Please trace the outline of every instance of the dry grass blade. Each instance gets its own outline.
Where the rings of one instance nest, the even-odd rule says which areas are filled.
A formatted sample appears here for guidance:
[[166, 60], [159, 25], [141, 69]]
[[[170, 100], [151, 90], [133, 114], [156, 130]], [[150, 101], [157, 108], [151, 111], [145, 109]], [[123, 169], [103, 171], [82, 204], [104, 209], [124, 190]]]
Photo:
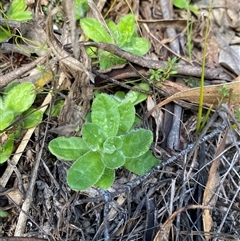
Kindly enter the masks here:
[[207, 210], [211, 209], [211, 207], [202, 205], [188, 205], [190, 206], [180, 208], [180, 209], [175, 211], [164, 223], [161, 227], [157, 234], [156, 235], [153, 241], [168, 241], [169, 239], [169, 237], [170, 229], [173, 224], [173, 222], [178, 214], [180, 214], [180, 213], [190, 209], [202, 209]]
[[[220, 156], [225, 146], [227, 135], [228, 130], [226, 130], [220, 144], [217, 149], [215, 154], [216, 158], [213, 162], [209, 172], [209, 175], [207, 183], [205, 189], [203, 197], [203, 206], [208, 205], [215, 206], [215, 205], [217, 201], [217, 197], [218, 189], [220, 181], [220, 177], [218, 172], [218, 168], [220, 163]], [[203, 213], [203, 224], [205, 235], [206, 241], [210, 240], [210, 235], [208, 234], [211, 230], [212, 226], [212, 220], [211, 211], [209, 210], [204, 210]]]
[[[232, 102], [234, 109], [238, 109], [240, 105], [240, 77], [237, 77], [235, 80], [229, 83], [217, 85], [205, 86], [204, 89], [204, 102], [203, 102], [206, 107], [208, 107], [212, 105], [216, 108], [219, 104], [219, 100], [222, 97], [220, 92], [219, 91], [224, 85], [229, 89], [233, 89], [235, 96]], [[183, 100], [186, 101], [193, 103], [198, 103], [199, 99], [200, 88], [198, 87], [196, 88], [190, 88], [188, 89], [182, 88], [182, 90], [176, 90], [176, 92], [171, 96], [166, 99], [155, 106], [149, 113], [150, 114], [157, 108], [161, 107], [173, 101]], [[224, 98], [223, 102], [228, 102], [228, 98]], [[165, 83], [163, 83], [164, 87]]]

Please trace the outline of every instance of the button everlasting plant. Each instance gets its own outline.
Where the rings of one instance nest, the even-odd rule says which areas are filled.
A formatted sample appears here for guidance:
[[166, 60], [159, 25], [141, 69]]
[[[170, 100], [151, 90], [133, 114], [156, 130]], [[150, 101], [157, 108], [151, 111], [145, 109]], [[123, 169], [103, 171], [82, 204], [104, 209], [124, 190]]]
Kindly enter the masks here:
[[140, 128], [134, 128], [135, 117], [135, 105], [137, 100], [131, 102], [132, 96], [128, 94], [122, 99], [112, 95], [104, 94], [100, 94], [93, 100], [92, 109], [90, 115], [90, 121], [86, 121], [82, 128], [82, 137], [59, 137], [52, 140], [49, 144], [49, 149], [52, 154], [61, 159], [68, 161], [73, 161], [73, 164], [68, 171], [67, 176], [68, 185], [75, 190], [84, 190], [92, 186], [99, 187], [103, 189], [108, 189], [113, 183], [115, 179], [115, 170], [119, 168], [124, 167], [130, 171], [137, 174], [142, 175], [148, 172], [153, 166], [158, 164], [159, 160], [153, 156], [150, 150], [150, 146], [153, 140], [153, 136], [151, 131]]

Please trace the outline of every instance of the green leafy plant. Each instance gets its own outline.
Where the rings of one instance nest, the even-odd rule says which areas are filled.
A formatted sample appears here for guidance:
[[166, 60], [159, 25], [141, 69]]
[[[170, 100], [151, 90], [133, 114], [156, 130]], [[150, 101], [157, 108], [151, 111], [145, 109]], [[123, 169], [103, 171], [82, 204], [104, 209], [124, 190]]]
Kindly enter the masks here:
[[137, 174], [142, 175], [149, 171], [155, 165], [160, 161], [154, 157], [149, 149], [153, 139], [152, 131], [142, 129], [134, 129], [135, 115], [135, 109], [134, 104], [139, 102], [140, 99], [131, 93], [122, 98], [122, 93], [119, 92], [117, 95], [113, 96], [105, 94], [99, 94], [93, 101], [90, 121], [84, 123], [82, 130], [82, 137], [73, 137], [67, 138], [63, 137], [59, 137], [53, 140], [49, 144], [49, 149], [52, 154], [61, 159], [68, 161], [74, 161], [67, 174], [67, 181], [70, 187], [75, 190], [84, 190], [89, 187], [94, 186], [106, 189], [111, 186], [115, 179], [115, 170], [121, 167], [124, 167]]
[[[150, 47], [150, 43], [147, 40], [137, 36], [137, 33], [135, 27], [135, 22], [134, 15], [128, 14], [120, 19], [119, 23], [117, 24], [110, 20], [107, 20], [106, 23], [108, 30], [104, 28], [104, 26], [97, 20], [93, 18], [85, 18], [81, 19], [80, 24], [82, 29], [86, 36], [92, 40], [96, 42], [100, 42], [112, 44], [116, 44], [120, 48], [135, 55], [142, 56], [147, 53]], [[126, 62], [125, 60], [111, 53], [101, 50], [96, 51], [96, 48], [89, 48], [88, 51], [89, 55], [93, 58], [98, 58], [99, 64], [101, 69], [106, 69], [118, 64], [121, 64]]]
[[218, 89], [218, 91], [221, 96], [222, 97], [218, 98], [218, 104], [220, 105], [223, 101], [224, 99], [229, 97], [230, 91], [230, 89], [225, 86], [227, 85], [223, 85], [222, 87]]
[[25, 0], [13, 0], [6, 14], [1, 3], [0, 4], [0, 12], [6, 21], [7, 29], [3, 27], [0, 24], [0, 43], [7, 39], [7, 38], [11, 37], [12, 34], [10, 29], [8, 25], [8, 20], [13, 20], [21, 22], [26, 22], [31, 19], [32, 19], [32, 12], [28, 11], [26, 11], [27, 6], [25, 2]]
[[156, 70], [150, 69], [150, 76], [149, 81], [151, 84], [157, 81], [159, 86], [160, 84], [161, 86], [161, 82], [162, 82], [169, 79], [170, 77], [170, 76], [174, 75], [178, 73], [176, 70], [173, 70], [174, 68], [177, 64], [177, 57], [170, 58], [170, 56], [168, 59], [166, 68], [161, 68]]
[[16, 83], [12, 83], [8, 85], [2, 95], [0, 95], [0, 114], [1, 118], [0, 125], [0, 163], [4, 162], [9, 158], [12, 153], [14, 145], [14, 141], [20, 134], [22, 129], [27, 129], [37, 125], [41, 122], [43, 114], [40, 110], [37, 110], [31, 107], [35, 99], [36, 95], [35, 86], [29, 82], [20, 84]]
[[192, 77], [183, 79], [186, 85], [191, 88], [200, 87], [200, 83], [199, 79], [191, 78]]

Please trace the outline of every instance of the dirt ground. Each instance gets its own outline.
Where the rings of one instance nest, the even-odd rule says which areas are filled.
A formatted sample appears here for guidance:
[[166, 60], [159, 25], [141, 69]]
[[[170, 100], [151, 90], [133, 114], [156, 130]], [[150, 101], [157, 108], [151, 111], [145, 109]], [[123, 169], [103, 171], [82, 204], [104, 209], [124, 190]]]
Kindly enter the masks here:
[[[16, 79], [22, 82], [30, 81], [43, 90], [36, 98], [35, 107], [48, 106], [60, 100], [66, 101], [59, 116], [50, 116], [45, 113], [42, 122], [36, 127], [23, 132], [15, 144], [14, 151], [9, 160], [0, 166], [0, 208], [8, 213], [7, 217], [0, 217], [0, 241], [87, 241], [114, 240], [133, 241], [137, 240], [152, 241], [221, 241], [240, 240], [240, 132], [237, 111], [240, 106], [240, 19], [240, 0], [213, 1], [210, 16], [209, 11], [210, 1], [191, 1], [198, 13], [175, 7], [168, 1], [142, 0], [88, 1], [90, 7], [87, 16], [100, 20], [110, 19], [117, 23], [121, 17], [132, 12], [137, 20], [137, 32], [151, 43], [151, 48], [141, 60], [113, 49], [114, 54], [127, 59], [126, 64], [111, 68], [103, 72], [99, 70], [99, 65], [89, 59], [82, 45], [79, 47], [78, 41], [86, 41], [78, 24], [72, 24], [73, 9], [70, 1], [41, 1], [28, 1], [28, 10], [33, 12], [34, 19], [15, 28], [10, 22], [11, 30], [31, 41], [21, 41], [17, 46], [12, 37], [0, 45], [0, 90]], [[170, 76], [164, 81], [151, 83], [147, 99], [136, 106], [137, 115], [140, 119], [139, 127], [151, 130], [155, 137], [150, 149], [159, 160], [159, 164], [144, 176], [138, 176], [123, 168], [117, 170], [114, 185], [106, 191], [96, 188], [90, 188], [81, 192], [71, 190], [66, 181], [66, 177], [70, 164], [58, 159], [49, 152], [48, 143], [57, 136], [68, 135], [81, 135], [81, 131], [75, 132], [71, 127], [76, 116], [74, 106], [79, 106], [83, 118], [77, 123], [81, 127], [92, 103], [94, 90], [112, 94], [120, 90], [127, 92], [141, 82], [148, 82], [151, 75], [150, 70], [155, 63], [163, 66], [173, 56], [178, 58], [176, 67], [178, 75]], [[196, 129], [199, 101], [199, 93], [203, 56], [206, 61], [204, 72], [205, 88], [203, 106], [203, 116], [207, 115], [207, 110], [212, 106], [203, 129], [197, 133]], [[231, 91], [225, 96], [218, 91], [226, 87]], [[56, 6], [64, 8], [61, 16], [56, 14]], [[77, 68], [76, 56], [83, 65]], [[8, 8], [8, 2], [3, 1], [3, 7]], [[219, 107], [221, 97], [223, 105]], [[78, 33], [75, 37], [70, 33]], [[32, 48], [39, 49], [35, 53]], [[94, 84], [90, 78], [96, 79]]]

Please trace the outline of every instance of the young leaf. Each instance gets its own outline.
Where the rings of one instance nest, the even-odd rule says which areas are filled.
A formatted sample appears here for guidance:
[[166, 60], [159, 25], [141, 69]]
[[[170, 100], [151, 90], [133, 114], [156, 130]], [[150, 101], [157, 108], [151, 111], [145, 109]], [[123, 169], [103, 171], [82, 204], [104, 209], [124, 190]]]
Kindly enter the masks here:
[[33, 103], [35, 99], [36, 95], [34, 84], [33, 84], [29, 82], [25, 82], [16, 86], [11, 89], [6, 93], [5, 91], [4, 106], [5, 110], [12, 110], [15, 114], [16, 115], [21, 113], [29, 109]]
[[115, 170], [107, 168], [105, 168], [104, 172], [100, 179], [95, 185], [97, 187], [99, 187], [105, 190], [107, 190], [113, 183], [115, 179]]
[[11, 33], [6, 30], [7, 31], [4, 31], [0, 30], [0, 43], [1, 43], [8, 39], [11, 35]]
[[70, 161], [75, 160], [81, 156], [85, 154], [90, 150], [88, 146], [83, 140], [82, 138], [76, 137], [64, 138], [66, 137], [59, 137], [54, 139], [50, 142], [48, 147], [51, 153], [57, 157], [64, 160]]
[[3, 218], [8, 216], [8, 213], [5, 211], [1, 209], [0, 210], [0, 217], [2, 217]]
[[87, 13], [89, 8], [87, 0], [75, 0], [75, 14], [76, 20], [78, 20], [84, 17], [85, 17], [86, 13]]
[[29, 108], [28, 110], [23, 113], [24, 118], [23, 119], [23, 128], [28, 129], [38, 125], [42, 120], [43, 116], [43, 112], [40, 110], [35, 109], [33, 108]]
[[[58, 101], [55, 103], [54, 104], [52, 107], [51, 112], [51, 116], [53, 117], [57, 117], [59, 115], [64, 103], [64, 100], [59, 100], [61, 101]], [[45, 114], [49, 115], [50, 113], [50, 108], [48, 108], [45, 112]]]
[[119, 128], [120, 120], [120, 116], [117, 105], [116, 101], [110, 95], [104, 94], [99, 94], [94, 100], [92, 106], [92, 112], [91, 114], [92, 122], [97, 124], [104, 130], [108, 137], [109, 136], [115, 136], [117, 133]]
[[104, 172], [105, 167], [101, 159], [100, 155], [96, 152], [90, 152], [86, 154], [77, 159], [68, 171], [67, 178], [68, 185], [74, 190], [84, 190], [93, 185], [100, 179]]
[[106, 134], [101, 128], [98, 124], [92, 123], [86, 123], [83, 125], [82, 132], [83, 140], [87, 143], [89, 147], [92, 151], [96, 151], [103, 146], [103, 142], [107, 139], [107, 135]]
[[128, 14], [121, 18], [120, 21], [117, 26], [118, 30], [119, 33], [121, 38], [118, 37], [118, 41], [117, 44], [121, 47], [125, 44], [130, 43], [135, 30], [135, 22], [134, 15], [132, 14]]
[[151, 168], [156, 165], [160, 163], [160, 161], [152, 155], [151, 151], [147, 151], [146, 153], [139, 157], [135, 158], [126, 158], [126, 163], [125, 161], [124, 167], [128, 169], [130, 171], [134, 173], [139, 175], [143, 175], [150, 171]]
[[150, 43], [145, 39], [138, 37], [132, 37], [131, 41], [126, 44], [123, 46], [121, 48], [126, 51], [136, 55], [138, 56], [142, 56], [146, 54], [149, 51], [150, 47]]
[[[126, 95], [123, 101], [125, 102], [126, 101], [130, 101], [134, 104], [132, 105], [137, 105], [137, 104], [142, 102], [147, 99], [147, 94], [142, 93], [134, 90], [130, 90]], [[145, 83], [139, 83], [141, 84], [134, 86], [137, 88], [144, 89], [142, 90], [149, 91], [149, 84]]]
[[117, 56], [105, 51], [99, 51], [98, 54], [98, 58], [101, 71], [102, 70], [107, 69], [113, 66], [120, 64], [126, 63], [126, 60], [123, 59]]
[[0, 131], [6, 129], [12, 122], [14, 118], [14, 113], [10, 110], [1, 110], [0, 108]]
[[133, 125], [135, 118], [135, 109], [133, 104], [129, 101], [128, 102], [124, 102], [119, 105], [118, 108], [120, 116], [120, 123], [119, 127], [118, 134], [119, 135], [123, 134], [130, 130]]
[[173, 5], [178, 8], [183, 9], [189, 10], [188, 9], [196, 14], [198, 14], [198, 9], [193, 6], [194, 5], [189, 4], [189, 0], [173, 0]]
[[119, 91], [115, 92], [114, 96], [113, 96], [115, 100], [116, 100], [120, 103], [125, 99], [126, 93], [123, 91]]
[[105, 153], [103, 152], [101, 156], [102, 160], [102, 161], [107, 168], [114, 169], [118, 168], [124, 165], [125, 161], [125, 158], [121, 151], [117, 150], [111, 154]]
[[153, 140], [152, 132], [144, 129], [139, 129], [137, 130], [133, 130], [126, 134], [121, 136], [123, 143], [122, 151], [125, 157], [138, 157], [142, 155], [148, 151]]
[[114, 137], [108, 137], [106, 141], [103, 144], [103, 150], [102, 150], [104, 153], [111, 154], [115, 151], [121, 149], [123, 144], [122, 140], [121, 138], [117, 136], [112, 136]]
[[9, 19], [22, 22], [27, 22], [27, 21], [32, 19], [32, 13], [28, 11], [23, 11], [25, 12], [19, 12], [13, 13], [10, 17], [9, 15]]
[[109, 43], [113, 43], [113, 42], [110, 35], [100, 23], [96, 19], [92, 18], [83, 18], [80, 22], [81, 27], [85, 35], [86, 35], [91, 39], [96, 42], [102, 42]]
[[173, 0], [173, 5], [178, 8], [187, 8], [188, 4], [189, 4], [188, 1], [189, 0]]
[[25, 10], [27, 7], [25, 0], [13, 0], [13, 1], [10, 6], [7, 12], [7, 15], [9, 19], [18, 21], [25, 22], [31, 19], [32, 19], [32, 12], [28, 11], [25, 11]]
[[4, 91], [4, 95], [6, 95], [10, 90], [19, 85], [21, 84], [18, 82], [14, 82], [16, 81], [9, 83], [6, 87]]
[[8, 160], [12, 153], [13, 149], [14, 142], [13, 135], [9, 135], [8, 139], [4, 144], [0, 145], [0, 164], [3, 163]]
[[114, 37], [114, 40], [118, 46], [119, 42], [120, 44], [121, 38], [121, 32], [120, 34], [117, 26], [112, 20], [106, 20], [106, 23], [108, 27], [111, 32], [113, 37]]

